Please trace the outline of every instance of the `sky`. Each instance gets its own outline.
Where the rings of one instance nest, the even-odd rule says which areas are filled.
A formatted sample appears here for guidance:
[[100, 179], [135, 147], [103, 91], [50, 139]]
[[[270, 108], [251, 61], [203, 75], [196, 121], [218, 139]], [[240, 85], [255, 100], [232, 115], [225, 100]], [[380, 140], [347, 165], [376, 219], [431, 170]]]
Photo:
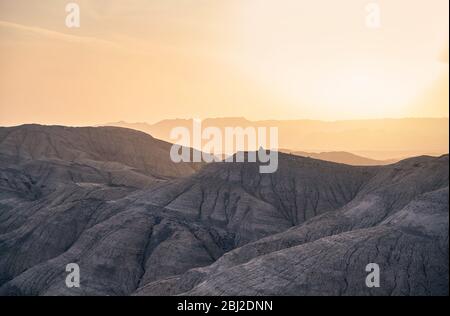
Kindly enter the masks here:
[[[67, 0], [0, 0], [0, 125], [6, 126], [27, 123], [75, 125], [90, 125], [116, 121], [151, 122], [172, 118], [243, 117], [250, 119], [293, 119], [340, 120], [409, 117], [448, 117], [448, 83], [449, 73], [448, 54], [449, 0], [412, 1], [408, 0], [170, 0], [74, 0], [80, 7], [80, 28], [69, 28], [65, 25]], [[376, 3], [380, 9], [380, 28], [371, 28], [366, 24], [369, 3]]]

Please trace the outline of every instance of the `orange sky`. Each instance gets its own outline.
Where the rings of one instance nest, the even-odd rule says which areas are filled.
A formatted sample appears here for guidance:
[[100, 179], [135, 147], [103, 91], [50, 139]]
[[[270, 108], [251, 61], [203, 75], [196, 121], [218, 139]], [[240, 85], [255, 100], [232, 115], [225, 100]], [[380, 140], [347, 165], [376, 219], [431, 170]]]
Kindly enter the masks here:
[[250, 119], [283, 119], [304, 118], [328, 120], [417, 116], [448, 117], [448, 0], [415, 1], [405, 0], [377, 0], [381, 8], [381, 29], [369, 29], [365, 24], [367, 0], [216, 0], [79, 0], [81, 11], [81, 28], [69, 30], [65, 25], [65, 5], [70, 1], [54, 0], [0, 0], [0, 126], [34, 122], [49, 124], [86, 125], [122, 120], [152, 122], [167, 118], [192, 117], [245, 116]]

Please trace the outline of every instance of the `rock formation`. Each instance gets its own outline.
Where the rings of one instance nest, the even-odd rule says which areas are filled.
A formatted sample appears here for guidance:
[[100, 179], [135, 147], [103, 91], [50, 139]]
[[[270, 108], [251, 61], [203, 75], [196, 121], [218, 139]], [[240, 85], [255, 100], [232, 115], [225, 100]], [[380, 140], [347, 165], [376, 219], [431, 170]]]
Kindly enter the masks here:
[[[145, 133], [119, 128], [78, 128], [27, 125], [0, 129], [0, 295], [348, 295], [448, 295], [448, 155], [440, 157], [416, 157], [385, 166], [357, 167], [279, 153], [279, 170], [273, 174], [260, 174], [257, 163], [173, 164], [169, 157], [170, 144], [155, 139]], [[80, 288], [67, 288], [65, 284], [67, 263], [78, 263], [82, 279]], [[367, 263], [377, 263], [381, 270], [381, 287], [369, 289], [365, 283]]]

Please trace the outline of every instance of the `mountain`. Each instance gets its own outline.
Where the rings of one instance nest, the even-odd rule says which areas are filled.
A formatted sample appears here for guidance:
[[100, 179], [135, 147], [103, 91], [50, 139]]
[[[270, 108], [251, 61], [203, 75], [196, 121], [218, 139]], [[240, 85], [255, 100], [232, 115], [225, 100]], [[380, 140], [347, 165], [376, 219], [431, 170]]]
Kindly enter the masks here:
[[308, 157], [321, 160], [334, 162], [357, 166], [368, 166], [385, 165], [394, 163], [399, 161], [395, 159], [383, 160], [378, 160], [372, 159], [346, 152], [328, 152], [314, 153], [298, 151], [291, 152], [291, 151], [283, 149], [279, 149], [282, 152], [299, 156]]
[[[194, 295], [448, 295], [448, 155], [438, 158], [422, 157], [410, 159], [391, 166], [377, 168], [376, 174], [363, 185], [351, 202], [342, 207], [312, 218], [283, 232], [269, 236], [247, 244], [227, 253], [210, 266], [193, 269], [181, 275], [152, 282], [137, 290], [137, 295], [185, 294]], [[375, 289], [365, 287], [365, 265], [373, 262], [380, 265], [382, 287]]]
[[72, 166], [105, 169], [110, 169], [111, 174], [133, 172], [152, 179], [170, 178], [192, 174], [199, 168], [199, 164], [174, 163], [167, 159], [172, 144], [158, 140], [144, 133], [135, 130], [110, 127], [95, 128], [89, 127], [81, 127], [77, 128], [58, 126], [25, 125], [17, 127], [0, 128], [0, 154], [2, 159], [15, 166], [20, 165], [25, 170], [28, 164], [36, 163], [60, 165], [70, 163], [69, 170]]
[[[448, 247], [446, 229], [448, 225], [448, 187], [421, 196], [411, 202], [396, 214], [388, 217], [382, 222], [374, 226], [326, 236], [313, 241], [296, 244], [292, 243], [278, 250], [259, 255], [245, 262], [220, 264], [204, 269], [201, 283], [197, 281], [194, 287], [185, 293], [191, 295], [440, 295], [448, 293], [448, 258]], [[364, 269], [370, 261], [381, 266], [381, 283], [380, 288], [369, 289], [364, 282], [367, 273]], [[283, 240], [292, 238], [293, 231], [288, 234], [274, 237]], [[273, 246], [273, 240], [264, 240], [268, 246]], [[228, 257], [238, 256], [240, 253], [228, 253]], [[299, 231], [296, 237], [302, 236]], [[253, 250], [250, 244], [247, 249]]]
[[[198, 166], [187, 164], [174, 167], [169, 159], [168, 144], [143, 133], [121, 128], [76, 128], [33, 126], [20, 126], [0, 131], [0, 295], [248, 295], [448, 295], [448, 155], [438, 157], [420, 156], [384, 166], [353, 166], [280, 153], [278, 170], [272, 174], [260, 174], [258, 163], [214, 163]], [[365, 286], [365, 266], [373, 261], [381, 267], [381, 287], [370, 289]], [[81, 288], [67, 288], [65, 266], [73, 261], [80, 266]]]
[[[376, 160], [393, 160], [397, 161], [404, 158], [422, 155], [439, 156], [448, 152], [449, 137], [448, 128], [449, 122], [448, 118], [418, 118], [333, 121], [291, 120], [252, 121], [238, 117], [235, 118], [210, 118], [202, 120], [202, 127], [216, 127], [222, 130], [226, 127], [266, 127], [277, 127], [279, 135], [279, 147], [292, 152], [300, 151], [307, 152], [349, 152]], [[183, 119], [175, 119], [173, 120], [164, 120], [154, 124], [117, 122], [105, 124], [107, 125], [131, 128], [143, 131], [152, 135], [156, 138], [171, 142], [170, 131], [175, 127], [185, 127], [192, 131], [193, 120]], [[255, 150], [258, 148], [238, 148], [239, 151]], [[185, 146], [191, 146], [186, 142]]]

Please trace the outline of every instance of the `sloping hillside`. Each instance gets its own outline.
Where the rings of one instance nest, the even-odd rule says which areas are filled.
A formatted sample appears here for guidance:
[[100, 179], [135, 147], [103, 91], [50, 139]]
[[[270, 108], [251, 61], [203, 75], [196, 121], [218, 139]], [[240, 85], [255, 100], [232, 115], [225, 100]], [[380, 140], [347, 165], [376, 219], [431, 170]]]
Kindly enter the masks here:
[[[44, 127], [24, 126], [1, 131], [0, 154], [0, 295], [122, 295], [213, 294], [238, 295], [249, 294], [304, 295], [323, 294], [349, 295], [354, 294], [373, 295], [448, 294], [448, 156], [411, 158], [389, 166], [356, 167], [280, 153], [278, 171], [273, 174], [259, 174], [257, 163], [212, 163], [194, 173], [196, 167], [188, 164], [173, 166], [169, 160], [168, 145], [145, 134], [125, 129]], [[382, 287], [374, 290], [365, 289], [365, 265], [371, 262], [379, 263], [382, 269]], [[69, 289], [65, 285], [65, 265], [72, 262], [78, 263], [81, 270], [81, 287]], [[39, 140], [40, 146], [32, 145]]]

